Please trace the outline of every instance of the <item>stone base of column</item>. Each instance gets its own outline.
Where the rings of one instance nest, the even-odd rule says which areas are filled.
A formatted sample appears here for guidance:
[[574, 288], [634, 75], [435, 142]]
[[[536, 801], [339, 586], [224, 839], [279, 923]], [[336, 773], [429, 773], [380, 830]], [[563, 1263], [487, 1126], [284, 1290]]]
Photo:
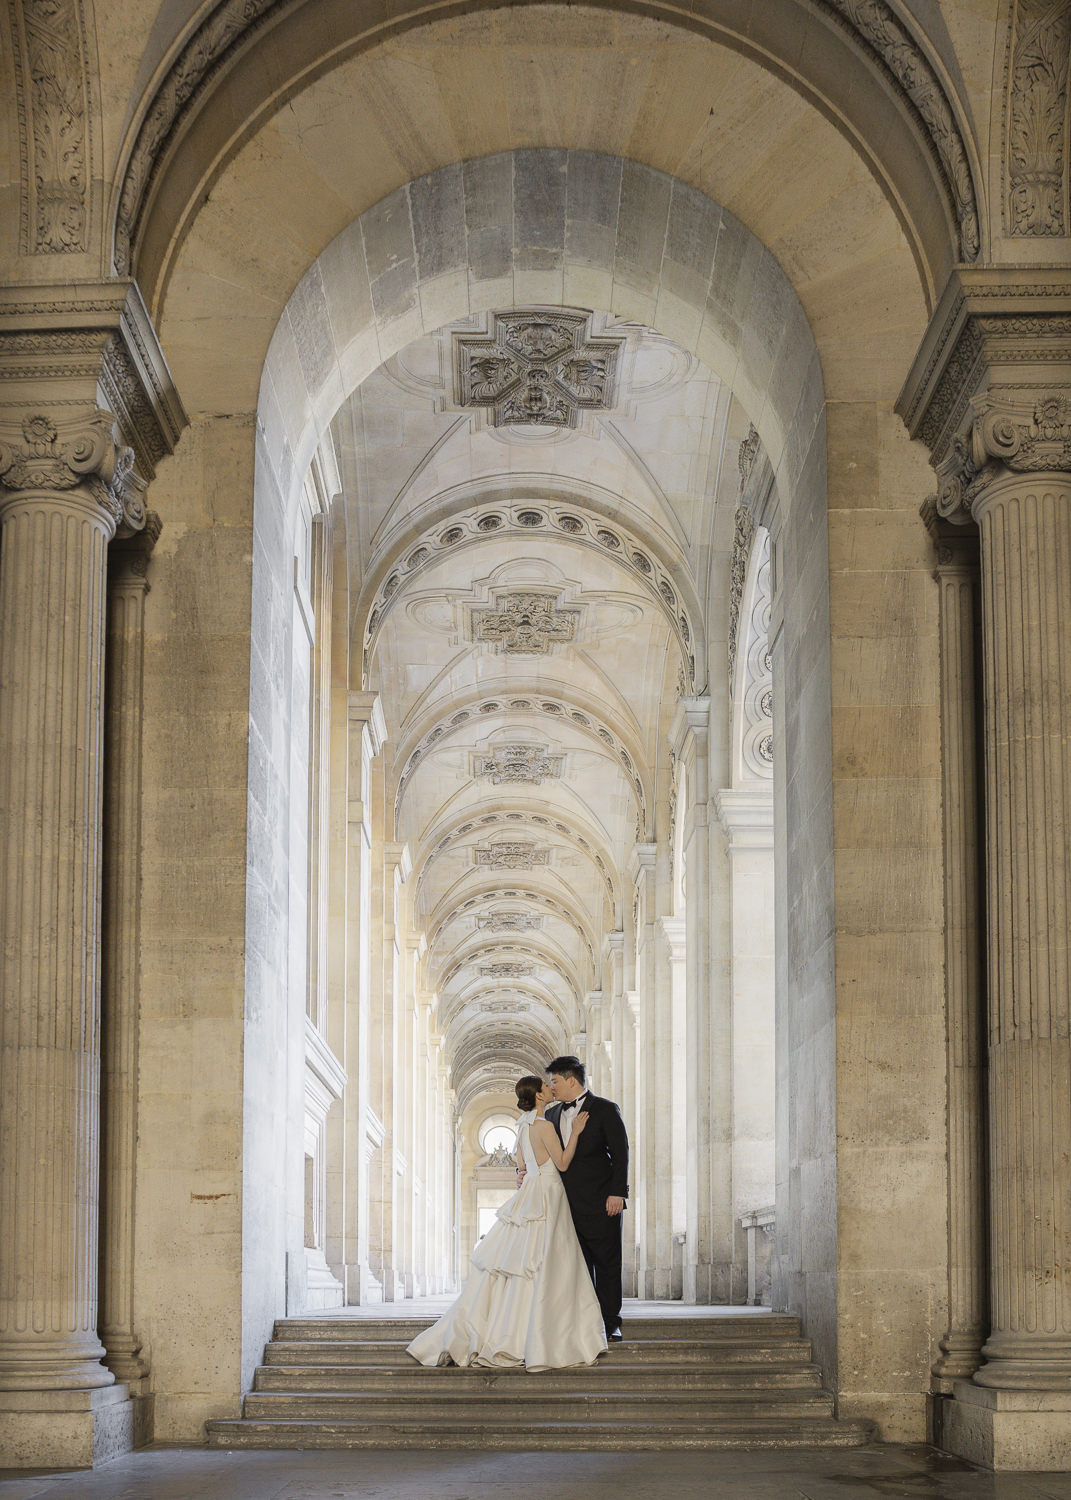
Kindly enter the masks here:
[[1071, 1392], [998, 1390], [979, 1387], [968, 1381], [956, 1381], [953, 1396], [942, 1401], [940, 1445], [945, 1451], [991, 1470], [1002, 1471], [1026, 1470], [1056, 1472], [1065, 1471], [1071, 1451]]
[[345, 1266], [345, 1284], [346, 1304], [361, 1306], [380, 1303], [384, 1300], [382, 1286], [378, 1278], [366, 1262], [351, 1262]]
[[649, 1268], [640, 1273], [640, 1297], [645, 1300], [674, 1300], [677, 1295], [674, 1290], [674, 1273], [672, 1268]]
[[127, 1454], [150, 1435], [140, 1432], [146, 1423], [127, 1385], [119, 1383], [106, 1387], [77, 1391], [0, 1392], [0, 1448], [6, 1465], [13, 1468], [93, 1468]]
[[697, 1263], [685, 1262], [683, 1269], [683, 1285], [682, 1296], [685, 1303], [701, 1305], [728, 1305], [732, 1300], [730, 1292], [730, 1273], [728, 1267], [711, 1263]]

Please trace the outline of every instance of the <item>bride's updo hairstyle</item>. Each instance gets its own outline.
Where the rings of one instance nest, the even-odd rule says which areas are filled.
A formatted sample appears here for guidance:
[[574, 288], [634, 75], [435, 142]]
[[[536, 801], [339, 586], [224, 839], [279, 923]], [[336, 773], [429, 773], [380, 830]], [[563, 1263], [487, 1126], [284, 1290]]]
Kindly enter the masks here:
[[536, 1106], [537, 1093], [545, 1086], [542, 1077], [534, 1075], [529, 1075], [519, 1079], [515, 1086], [515, 1090], [519, 1109], [523, 1112], [533, 1110]]

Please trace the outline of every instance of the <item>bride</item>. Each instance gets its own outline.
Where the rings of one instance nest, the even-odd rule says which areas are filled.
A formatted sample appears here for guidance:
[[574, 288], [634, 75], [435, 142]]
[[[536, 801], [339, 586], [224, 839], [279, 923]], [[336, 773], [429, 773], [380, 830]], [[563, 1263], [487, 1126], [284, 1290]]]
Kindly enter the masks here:
[[578, 1113], [568, 1145], [563, 1148], [553, 1125], [544, 1119], [544, 1109], [553, 1098], [542, 1077], [525, 1076], [515, 1086], [521, 1114], [517, 1135], [518, 1154], [526, 1171], [520, 1190], [498, 1210], [496, 1223], [471, 1253], [471, 1274], [454, 1304], [436, 1323], [409, 1343], [408, 1352], [424, 1365], [524, 1366], [531, 1371], [593, 1363], [607, 1347], [602, 1315], [576, 1234], [560, 1173], [569, 1166], [588, 1116]]

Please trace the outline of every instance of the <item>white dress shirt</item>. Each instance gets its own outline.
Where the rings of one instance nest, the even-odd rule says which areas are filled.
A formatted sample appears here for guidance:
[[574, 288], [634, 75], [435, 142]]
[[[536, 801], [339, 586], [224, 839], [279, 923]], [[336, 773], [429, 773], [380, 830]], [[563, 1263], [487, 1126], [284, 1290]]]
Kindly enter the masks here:
[[564, 1146], [568, 1145], [572, 1135], [573, 1123], [577, 1114], [582, 1108], [587, 1095], [587, 1090], [574, 1101], [570, 1101], [571, 1107], [567, 1109], [564, 1104], [559, 1120], [561, 1137]]

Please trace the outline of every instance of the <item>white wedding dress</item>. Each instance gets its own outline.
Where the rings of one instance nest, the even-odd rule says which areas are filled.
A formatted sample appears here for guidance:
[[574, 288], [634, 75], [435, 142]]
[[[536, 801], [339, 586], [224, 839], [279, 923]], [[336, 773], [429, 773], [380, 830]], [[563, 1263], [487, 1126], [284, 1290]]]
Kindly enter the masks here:
[[430, 1328], [415, 1337], [407, 1351], [422, 1364], [499, 1367], [524, 1366], [531, 1371], [594, 1363], [607, 1344], [599, 1303], [577, 1239], [560, 1174], [550, 1157], [539, 1167], [528, 1133], [536, 1115], [534, 1110], [521, 1117], [516, 1141], [527, 1172], [519, 1191], [497, 1211], [496, 1222], [472, 1251], [470, 1275], [453, 1306]]

